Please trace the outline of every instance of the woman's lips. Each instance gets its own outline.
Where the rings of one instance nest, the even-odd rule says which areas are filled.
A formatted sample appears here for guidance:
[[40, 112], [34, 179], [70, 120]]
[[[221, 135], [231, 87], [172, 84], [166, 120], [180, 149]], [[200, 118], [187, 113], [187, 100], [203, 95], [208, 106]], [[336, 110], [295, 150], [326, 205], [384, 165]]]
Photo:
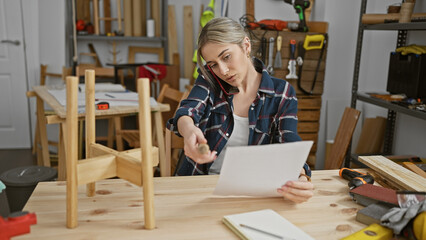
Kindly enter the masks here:
[[233, 75], [225, 80], [228, 80], [226, 81], [233, 82], [235, 79], [235, 75]]

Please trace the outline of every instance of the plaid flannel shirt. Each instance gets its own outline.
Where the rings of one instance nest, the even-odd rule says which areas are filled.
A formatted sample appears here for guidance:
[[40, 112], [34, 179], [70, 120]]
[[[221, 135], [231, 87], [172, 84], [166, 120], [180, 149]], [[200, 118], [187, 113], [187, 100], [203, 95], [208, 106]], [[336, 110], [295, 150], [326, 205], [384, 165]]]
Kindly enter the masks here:
[[[268, 74], [264, 66], [260, 60], [254, 59], [255, 67], [258, 72], [262, 73], [262, 79], [255, 99], [251, 105], [248, 115], [249, 121], [249, 140], [248, 145], [260, 145], [274, 143], [282, 143], [300, 141], [301, 139], [297, 133], [297, 100], [295, 90], [287, 81], [272, 77]], [[196, 126], [200, 128], [206, 138], [211, 151], [215, 150], [219, 155], [225, 146], [233, 130], [233, 106], [232, 102], [233, 96], [226, 96], [222, 90], [216, 94], [213, 89], [200, 73], [187, 99], [183, 100], [174, 117], [167, 122], [167, 128], [179, 136], [181, 136], [178, 131], [177, 124], [178, 119], [182, 116], [190, 116], [193, 120]], [[212, 163], [202, 164], [198, 164], [186, 156], [185, 159], [177, 171], [177, 175], [203, 175], [207, 174]], [[308, 165], [305, 163], [304, 168], [309, 177], [311, 173]]]

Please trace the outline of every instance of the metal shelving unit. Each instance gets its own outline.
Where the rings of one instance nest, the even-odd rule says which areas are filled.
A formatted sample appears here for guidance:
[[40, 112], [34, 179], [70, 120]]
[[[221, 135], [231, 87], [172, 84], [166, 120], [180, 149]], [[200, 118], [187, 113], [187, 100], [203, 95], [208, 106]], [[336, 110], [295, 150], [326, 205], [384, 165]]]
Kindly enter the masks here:
[[[360, 12], [358, 33], [353, 77], [352, 90], [351, 107], [356, 108], [357, 101], [361, 101], [388, 109], [387, 123], [386, 128], [384, 147], [384, 151], [382, 154], [388, 155], [392, 154], [393, 139], [396, 116], [398, 112], [422, 119], [426, 121], [426, 113], [395, 104], [387, 101], [372, 97], [369, 94], [358, 91], [358, 86], [361, 57], [364, 31], [371, 30], [389, 30], [398, 31], [398, 36], [396, 46], [397, 48], [405, 45], [408, 30], [426, 30], [426, 22], [396, 23], [373, 24], [371, 25], [362, 24], [362, 15], [366, 13], [367, 0], [362, 0]], [[358, 164], [360, 164], [356, 158], [356, 155], [351, 155], [351, 149], [349, 148], [345, 161], [344, 166], [349, 168], [351, 161]]]
[[[161, 0], [161, 37], [134, 37], [116, 36], [94, 35], [95, 34], [87, 35], [77, 35], [77, 41], [94, 41], [92, 42], [101, 41], [125, 41], [123, 42], [137, 41], [141, 43], [160, 43], [164, 50], [164, 56], [165, 62], [169, 62], [168, 55], [168, 44], [167, 33], [168, 25], [167, 27], [168, 15], [168, 0]], [[73, 43], [72, 45], [73, 38], [72, 34], [73, 30], [72, 17], [72, 1], [66, 1], [66, 43], [67, 53], [66, 51], [67, 66], [72, 66], [73, 47]]]

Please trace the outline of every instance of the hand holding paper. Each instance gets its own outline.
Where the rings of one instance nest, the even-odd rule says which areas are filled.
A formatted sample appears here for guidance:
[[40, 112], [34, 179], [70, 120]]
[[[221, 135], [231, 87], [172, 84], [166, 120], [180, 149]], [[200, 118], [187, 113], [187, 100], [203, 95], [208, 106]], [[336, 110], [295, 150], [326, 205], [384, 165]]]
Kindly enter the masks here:
[[220, 195], [248, 196], [265, 197], [275, 197], [282, 196], [277, 192], [277, 188], [281, 188], [285, 183], [291, 180], [296, 181], [312, 147], [314, 141], [302, 141], [290, 143], [255, 146], [228, 147], [225, 154], [224, 160], [219, 179], [213, 194]]

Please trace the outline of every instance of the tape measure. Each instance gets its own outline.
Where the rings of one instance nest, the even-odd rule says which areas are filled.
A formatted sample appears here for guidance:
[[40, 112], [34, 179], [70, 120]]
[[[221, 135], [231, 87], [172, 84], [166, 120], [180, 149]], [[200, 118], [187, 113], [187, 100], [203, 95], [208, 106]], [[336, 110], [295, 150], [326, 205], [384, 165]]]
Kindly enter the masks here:
[[368, 240], [387, 240], [391, 239], [393, 235], [393, 231], [390, 229], [375, 223], [373, 223], [367, 227], [357, 232], [346, 237], [341, 239], [342, 240], [361, 240], [359, 239]]
[[109, 109], [109, 103], [107, 102], [100, 102], [96, 104], [96, 109], [99, 110], [105, 110]]

